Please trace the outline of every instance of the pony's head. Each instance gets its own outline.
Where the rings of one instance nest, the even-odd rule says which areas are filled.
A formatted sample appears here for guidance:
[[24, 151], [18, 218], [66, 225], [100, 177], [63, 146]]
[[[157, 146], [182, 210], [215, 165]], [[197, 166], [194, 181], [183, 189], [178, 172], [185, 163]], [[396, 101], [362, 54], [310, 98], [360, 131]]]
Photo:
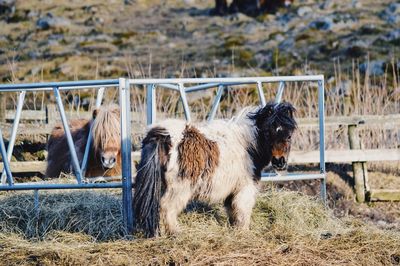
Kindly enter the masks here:
[[115, 105], [110, 105], [106, 106], [103, 106], [93, 111], [93, 122], [92, 129], [93, 145], [96, 155], [99, 156], [103, 167], [107, 169], [111, 169], [116, 165], [120, 155], [121, 146], [120, 123], [120, 111], [119, 106]]
[[268, 147], [271, 151], [271, 163], [274, 169], [278, 170], [282, 170], [286, 169], [291, 145], [291, 138], [294, 131], [297, 127], [296, 121], [294, 120], [293, 113], [295, 112], [295, 108], [291, 104], [286, 102], [277, 104], [278, 103], [270, 102], [253, 115], [259, 132], [260, 137], [267, 148]]

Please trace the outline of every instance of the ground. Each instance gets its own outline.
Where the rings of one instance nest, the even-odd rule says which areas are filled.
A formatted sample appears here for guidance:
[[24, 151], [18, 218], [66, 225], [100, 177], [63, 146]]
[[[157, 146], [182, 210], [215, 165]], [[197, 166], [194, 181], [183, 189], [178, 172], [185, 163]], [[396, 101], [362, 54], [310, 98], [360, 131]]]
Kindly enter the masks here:
[[41, 202], [39, 211], [33, 210], [32, 193], [13, 193], [0, 196], [0, 201], [3, 207], [0, 213], [0, 246], [1, 262], [6, 265], [80, 265], [84, 264], [97, 265], [161, 265], [192, 264], [253, 265], [313, 265], [330, 264], [335, 265], [398, 264], [400, 256], [400, 232], [395, 229], [382, 229], [347, 215], [339, 219], [315, 197], [308, 197], [295, 192], [269, 187], [260, 193], [252, 218], [251, 231], [245, 232], [236, 230], [227, 226], [227, 217], [221, 205], [210, 206], [199, 203], [192, 203], [180, 217], [181, 231], [176, 235], [169, 237], [164, 235], [154, 239], [143, 239], [137, 235], [124, 240], [121, 221], [120, 202], [121, 195], [118, 191], [98, 192], [63, 192], [41, 193]]
[[[0, 75], [5, 83], [10, 80], [60, 80], [105, 78], [123, 76], [147, 76], [156, 77], [187, 76], [258, 75], [311, 73], [324, 73], [330, 78], [337, 69], [351, 72], [354, 65], [379, 76], [386, 72], [390, 75], [398, 69], [396, 65], [399, 58], [399, 39], [400, 8], [398, 2], [387, 0], [378, 1], [368, 0], [325, 1], [303, 0], [295, 1], [289, 9], [280, 9], [277, 13], [251, 18], [239, 13], [223, 17], [210, 15], [214, 4], [213, 0], [187, 1], [110, 1], [106, 4], [100, 0], [80, 1], [16, 1], [15, 12], [3, 16], [0, 22], [1, 32]], [[368, 61], [372, 64], [367, 70]]]

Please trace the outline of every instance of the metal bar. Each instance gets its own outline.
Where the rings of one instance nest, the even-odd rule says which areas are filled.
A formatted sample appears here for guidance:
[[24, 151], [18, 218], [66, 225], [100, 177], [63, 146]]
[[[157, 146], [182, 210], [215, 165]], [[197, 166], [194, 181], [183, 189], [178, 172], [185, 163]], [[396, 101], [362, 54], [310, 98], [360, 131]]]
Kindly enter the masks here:
[[147, 117], [147, 125], [151, 125], [151, 124], [155, 123], [156, 119], [156, 102], [155, 85], [153, 84], [148, 84], [146, 87], [146, 95], [147, 111], [146, 109]]
[[[15, 115], [9, 141], [7, 148], [7, 159], [10, 163], [13, 151], [13, 150], [15, 143], [17, 132], [18, 127], [20, 119], [24, 101], [26, 93], [26, 91], [22, 91], [19, 95], [16, 112]], [[3, 186], [6, 182], [6, 178], [7, 178], [5, 171], [3, 171], [1, 177], [1, 183]], [[13, 180], [12, 175], [11, 178], [10, 182], [14, 184]]]
[[129, 80], [121, 78], [119, 81], [119, 97], [121, 120], [121, 137], [122, 159], [122, 188], [123, 216], [125, 228], [127, 234], [131, 234], [133, 232], [133, 228], [134, 220], [132, 206], [132, 194], [131, 151], [131, 132], [130, 91], [130, 87]]
[[57, 104], [60, 114], [65, 134], [66, 135], [71, 157], [73, 167], [77, 180], [78, 184], [81, 184], [82, 180], [82, 175], [81, 170], [79, 164], [79, 162], [75, 148], [74, 142], [71, 134], [67, 119], [65, 113], [61, 97], [59, 91], [57, 87], [53, 87], [55, 88], [53, 89]]
[[326, 183], [325, 155], [325, 120], [324, 93], [324, 79], [322, 79], [322, 80], [318, 82], [318, 98], [319, 120], [319, 129], [320, 141], [319, 145], [320, 155], [320, 171], [324, 176], [324, 178], [321, 183], [321, 197], [326, 206], [327, 202]]
[[179, 91], [179, 89], [177, 85], [169, 84], [158, 84], [159, 87], [161, 87], [173, 90]]
[[79, 184], [15, 184], [11, 186], [0, 186], [0, 191], [26, 190], [44, 190], [65, 189], [94, 189], [115, 188], [122, 188], [122, 183], [83, 183]]
[[39, 193], [38, 189], [35, 189], [34, 192], [34, 208], [35, 214], [38, 218], [39, 212]]
[[217, 87], [221, 84], [217, 83], [208, 83], [206, 84], [202, 84], [194, 86], [188, 87], [185, 88], [186, 92], [190, 93], [191, 92], [201, 91], [202, 90], [211, 88], [216, 87]]
[[275, 103], [280, 103], [282, 98], [283, 92], [285, 87], [285, 83], [284, 82], [280, 82], [279, 85], [277, 94], [275, 98]]
[[10, 169], [9, 161], [7, 159], [7, 153], [6, 151], [2, 133], [1, 128], [0, 129], [0, 151], [3, 161], [3, 167], [7, 177], [7, 181], [9, 185], [9, 187], [11, 187], [13, 186], [11, 170]]
[[[319, 81], [324, 79], [323, 75], [307, 75], [303, 76], [287, 76], [265, 77], [234, 78], [198, 78], [176, 79], [130, 79], [130, 84], [159, 84], [164, 83], [169, 84], [190, 83], [194, 84], [205, 83], [256, 83], [259, 81], [264, 83], [269, 82], [292, 81]], [[117, 86], [119, 82], [118, 78], [108, 80], [98, 80], [76, 81], [55, 82], [41, 83], [6, 84], [0, 85], [0, 91], [16, 91], [29, 90], [27, 91], [42, 89], [51, 90], [55, 87], [59, 87], [60, 90], [67, 89], [77, 89], [85, 87], [89, 88], [97, 86]]]
[[[87, 168], [87, 164], [90, 150], [90, 148], [92, 141], [92, 124], [91, 124], [88, 135], [87, 141], [83, 158], [81, 168], [82, 177], [84, 178], [86, 173]], [[100, 89], [98, 91], [95, 106], [96, 109], [100, 107], [101, 105], [105, 89], [105, 87], [100, 87]]]
[[218, 88], [217, 93], [214, 99], [214, 101], [212, 105], [212, 108], [209, 115], [207, 119], [207, 121], [212, 121], [215, 117], [217, 110], [218, 107], [224, 90], [225, 85], [220, 85]]
[[186, 96], [185, 88], [182, 83], [179, 83], [178, 85], [179, 87], [181, 100], [183, 105], [185, 117], [188, 122], [192, 121], [191, 120], [190, 114], [190, 110]]
[[253, 77], [231, 78], [194, 78], [172, 79], [130, 79], [130, 84], [154, 84], [167, 83], [172, 84], [170, 83], [177, 84], [181, 83], [184, 84], [189, 83], [193, 84], [208, 83], [216, 83], [220, 84], [227, 83], [252, 83], [256, 84], [258, 80], [259, 81], [264, 83], [275, 82], [281, 82], [281, 81], [285, 82], [306, 81], [319, 81], [324, 79], [323, 75], [307, 75], [303, 76], [286, 76], [264, 77]]
[[98, 108], [100, 107], [102, 102], [104, 93], [105, 91], [105, 87], [100, 87], [100, 90], [99, 88], [96, 100], [95, 107]]
[[319, 174], [292, 174], [280, 175], [272, 173], [262, 173], [261, 181], [265, 181], [267, 182], [272, 181], [276, 182], [283, 181], [287, 181], [304, 180], [323, 179], [325, 178], [325, 175], [321, 173]]
[[258, 81], [257, 84], [257, 89], [260, 101], [261, 106], [265, 106], [266, 105], [266, 101], [262, 85], [262, 82]]
[[63, 88], [70, 89], [86, 87], [90, 88], [97, 86], [117, 86], [119, 81], [118, 79], [111, 79], [109, 80], [96, 80], [76, 81], [54, 82], [33, 83], [13, 84], [6, 84], [0, 85], [0, 90], [3, 91], [10, 91], [8, 90], [17, 91], [37, 89], [46, 89], [50, 90], [56, 87], [63, 89]]
[[196, 86], [186, 87], [185, 90], [188, 93], [204, 90], [210, 88], [217, 87], [220, 85], [230, 86], [231, 87], [239, 85], [243, 85], [247, 84], [256, 83], [256, 82], [222, 82], [218, 83], [209, 83], [197, 85]]

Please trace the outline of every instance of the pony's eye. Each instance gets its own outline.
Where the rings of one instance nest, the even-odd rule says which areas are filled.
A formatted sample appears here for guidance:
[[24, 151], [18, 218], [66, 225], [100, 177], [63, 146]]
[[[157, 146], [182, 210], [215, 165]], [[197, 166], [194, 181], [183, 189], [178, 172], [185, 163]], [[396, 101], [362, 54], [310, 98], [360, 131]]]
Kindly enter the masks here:
[[287, 139], [289, 142], [291, 140], [292, 136], [288, 136]]

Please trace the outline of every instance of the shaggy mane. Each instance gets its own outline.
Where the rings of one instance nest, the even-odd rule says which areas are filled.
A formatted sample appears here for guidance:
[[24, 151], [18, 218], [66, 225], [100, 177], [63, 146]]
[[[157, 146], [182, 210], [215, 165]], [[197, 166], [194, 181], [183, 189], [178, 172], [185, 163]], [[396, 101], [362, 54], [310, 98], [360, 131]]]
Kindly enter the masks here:
[[103, 150], [105, 146], [114, 145], [112, 146], [118, 147], [118, 143], [120, 142], [120, 113], [119, 106], [114, 104], [110, 104], [112, 105], [104, 106], [98, 110], [97, 114], [93, 122], [92, 131], [93, 141], [93, 145], [95, 150]]

